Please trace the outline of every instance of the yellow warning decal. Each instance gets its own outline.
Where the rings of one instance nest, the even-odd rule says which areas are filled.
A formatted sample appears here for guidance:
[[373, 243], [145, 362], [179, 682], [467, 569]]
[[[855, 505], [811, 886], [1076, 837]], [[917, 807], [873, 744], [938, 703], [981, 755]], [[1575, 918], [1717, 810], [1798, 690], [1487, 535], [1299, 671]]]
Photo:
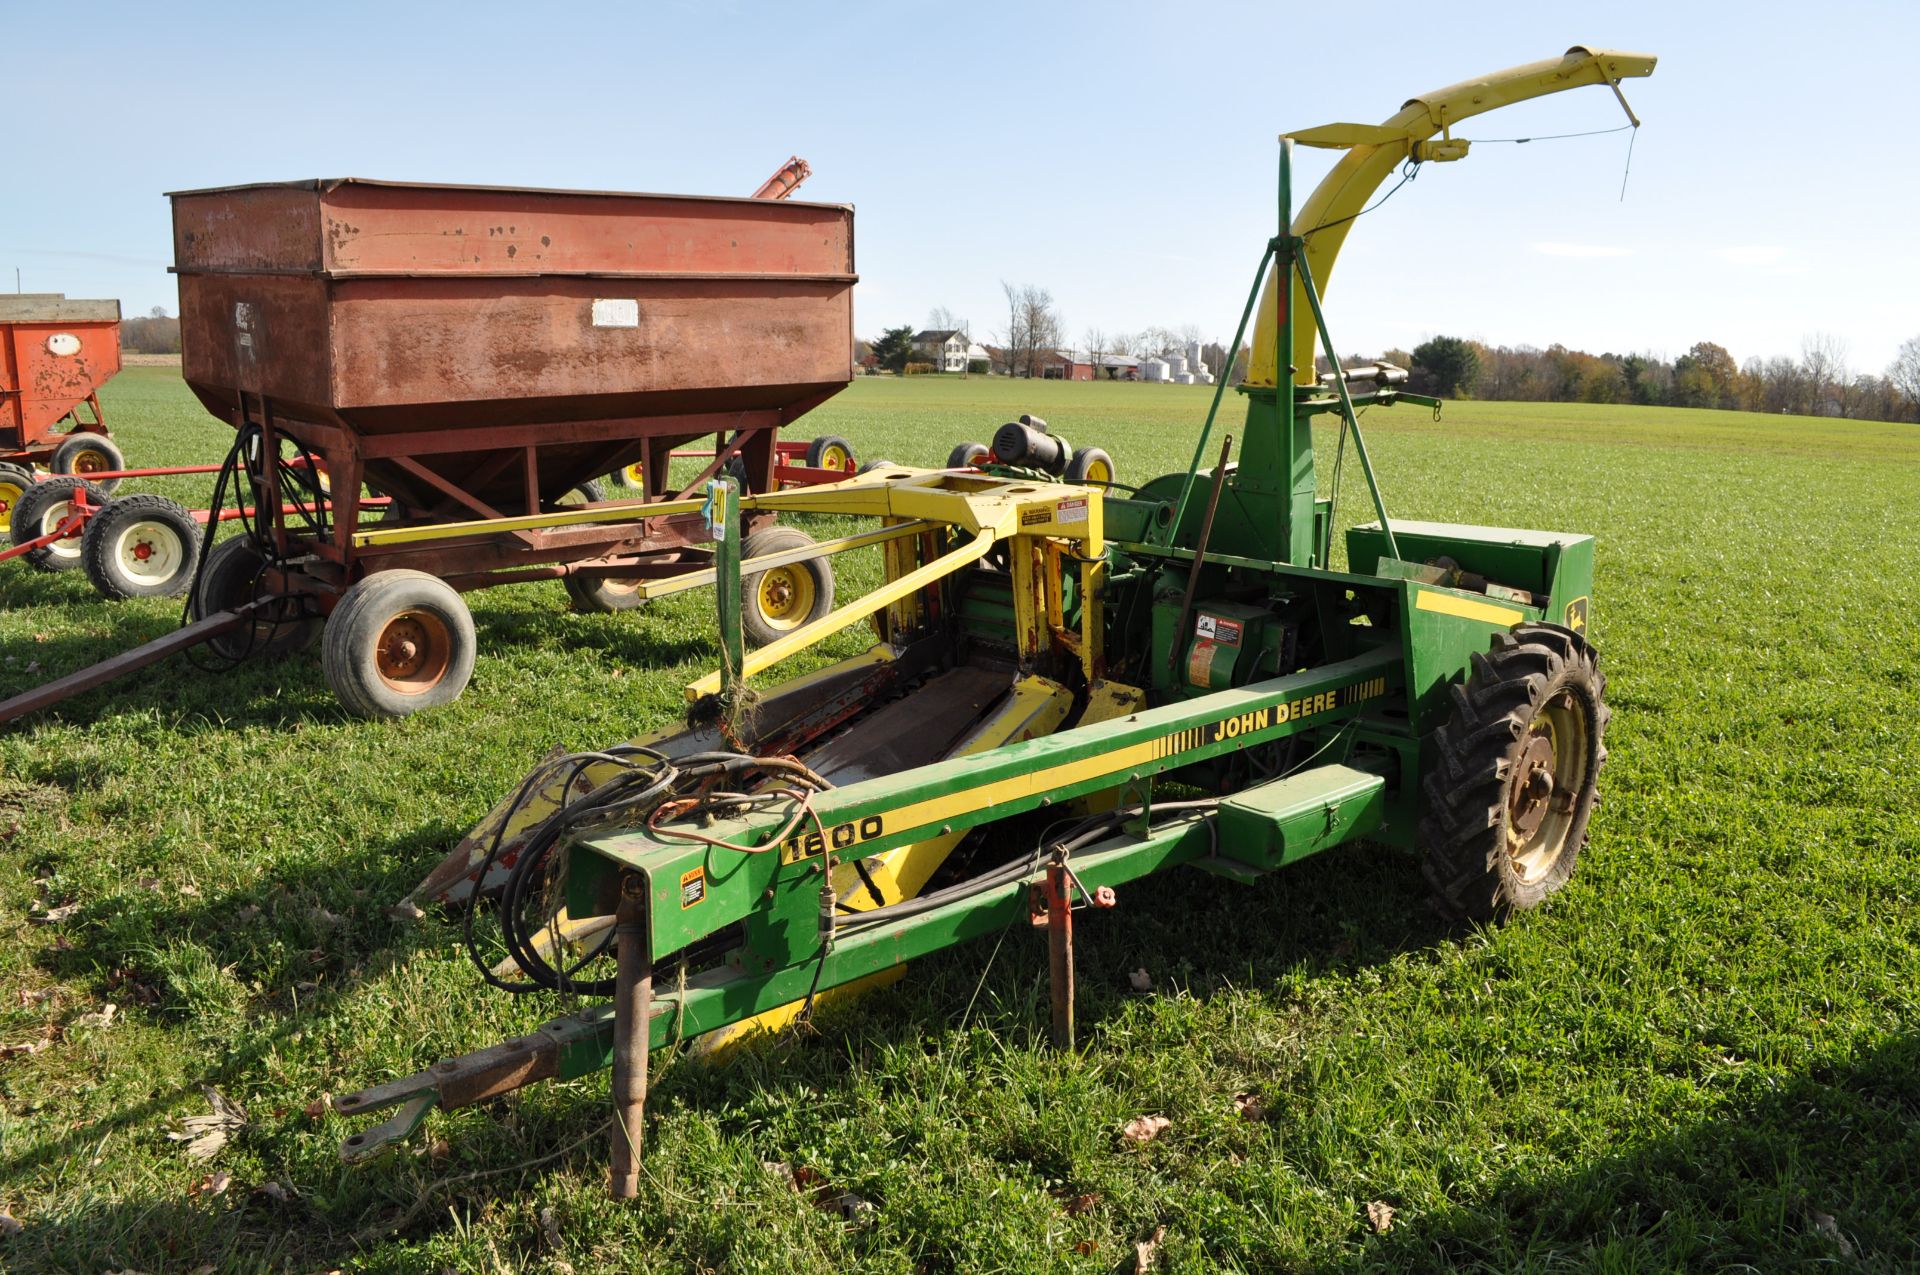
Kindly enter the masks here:
[[1418, 591], [1415, 606], [1419, 610], [1511, 627], [1527, 619], [1524, 612], [1448, 593], [1423, 589]]

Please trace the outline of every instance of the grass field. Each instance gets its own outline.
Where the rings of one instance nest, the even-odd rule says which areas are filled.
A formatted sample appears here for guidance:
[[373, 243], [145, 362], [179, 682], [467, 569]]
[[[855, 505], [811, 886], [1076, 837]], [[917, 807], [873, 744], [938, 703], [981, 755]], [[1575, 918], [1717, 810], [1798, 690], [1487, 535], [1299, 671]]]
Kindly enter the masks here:
[[[820, 1033], [711, 1066], [668, 1061], [657, 1076], [642, 1199], [622, 1207], [604, 1200], [605, 1077], [535, 1088], [490, 1107], [434, 1117], [406, 1151], [349, 1171], [334, 1154], [349, 1125], [308, 1104], [533, 1026], [557, 1003], [484, 992], [447, 918], [395, 921], [383, 913], [546, 749], [607, 744], [672, 717], [681, 686], [711, 663], [706, 598], [683, 596], [643, 616], [569, 615], [558, 583], [474, 596], [482, 651], [471, 688], [454, 707], [394, 724], [346, 719], [311, 658], [208, 677], [179, 661], [0, 734], [0, 1203], [25, 1229], [0, 1242], [7, 1270], [1130, 1271], [1136, 1243], [1162, 1226], [1168, 1270], [1914, 1268], [1920, 1248], [1920, 428], [1654, 409], [1456, 404], [1437, 422], [1417, 410], [1374, 411], [1365, 423], [1391, 510], [1407, 517], [1590, 531], [1600, 538], [1594, 622], [1615, 708], [1603, 800], [1578, 877], [1551, 905], [1494, 931], [1448, 930], [1430, 915], [1414, 861], [1367, 844], [1333, 852], [1244, 888], [1174, 873], [1079, 928], [1084, 1049], [1064, 1057], [1045, 1047], [1044, 947], [1031, 933], [968, 948], [823, 1021]], [[1193, 388], [915, 379], [858, 382], [807, 422], [899, 463], [930, 463], [1023, 409], [1115, 454], [1126, 480], [1184, 466], [1207, 400]], [[174, 602], [102, 603], [79, 574], [42, 574], [0, 563], [0, 696], [170, 629]], [[102, 396], [134, 463], [218, 461], [231, 438], [164, 368], [134, 368]], [[247, 1123], [211, 1161], [191, 1161], [167, 1133], [208, 1108], [207, 1085], [245, 1108]], [[878, 1206], [856, 1224], [814, 1208], [761, 1163], [801, 1165]], [[1122, 1123], [1153, 1112], [1172, 1124], [1145, 1146], [1121, 1138]], [[204, 479], [146, 485], [198, 504]], [[872, 583], [872, 564], [842, 567], [844, 590]], [[1342, 522], [1364, 517], [1357, 480], [1343, 496]], [[1384, 1235], [1368, 1222], [1371, 1201], [1397, 1210]]]

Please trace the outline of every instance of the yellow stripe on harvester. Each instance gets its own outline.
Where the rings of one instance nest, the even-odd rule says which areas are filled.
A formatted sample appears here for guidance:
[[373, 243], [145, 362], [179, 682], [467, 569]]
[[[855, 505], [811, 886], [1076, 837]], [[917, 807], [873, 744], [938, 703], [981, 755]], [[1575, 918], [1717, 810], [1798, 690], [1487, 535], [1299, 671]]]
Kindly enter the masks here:
[[1415, 609], [1510, 627], [1527, 619], [1523, 612], [1443, 592], [1424, 590], [1418, 590]]

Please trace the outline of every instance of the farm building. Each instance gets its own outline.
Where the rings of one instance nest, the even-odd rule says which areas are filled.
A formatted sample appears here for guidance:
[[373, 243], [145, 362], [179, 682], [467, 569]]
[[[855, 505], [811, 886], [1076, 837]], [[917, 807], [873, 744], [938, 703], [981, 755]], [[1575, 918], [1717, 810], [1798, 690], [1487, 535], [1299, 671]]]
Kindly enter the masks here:
[[1104, 353], [1098, 355], [1076, 350], [1057, 350], [1040, 353], [1035, 360], [1040, 374], [1044, 379], [1061, 379], [1081, 381], [1104, 380], [1140, 380], [1140, 361], [1130, 356]]
[[966, 332], [958, 330], [923, 330], [911, 338], [914, 361], [932, 363], [937, 371], [954, 373], [965, 372], [972, 361], [986, 362], [990, 356], [986, 349], [971, 342]]

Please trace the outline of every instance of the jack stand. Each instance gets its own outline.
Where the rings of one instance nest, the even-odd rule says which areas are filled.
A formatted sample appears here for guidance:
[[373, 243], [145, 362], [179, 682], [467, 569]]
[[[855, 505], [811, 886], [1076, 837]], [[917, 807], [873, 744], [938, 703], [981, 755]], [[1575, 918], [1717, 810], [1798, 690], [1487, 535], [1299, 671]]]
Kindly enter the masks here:
[[614, 1044], [611, 1085], [615, 1118], [611, 1137], [610, 1194], [614, 1199], [632, 1199], [637, 1193], [648, 1079], [653, 968], [648, 923], [649, 895], [645, 876], [629, 871], [622, 876], [615, 926], [617, 964], [614, 997]]
[[1049, 866], [1044, 887], [1045, 923], [1048, 930], [1050, 962], [1050, 985], [1052, 1016], [1052, 1042], [1057, 1049], [1072, 1051], [1075, 1046], [1074, 996], [1074, 964], [1072, 943], [1071, 888], [1070, 873], [1064, 855], [1056, 855]]

